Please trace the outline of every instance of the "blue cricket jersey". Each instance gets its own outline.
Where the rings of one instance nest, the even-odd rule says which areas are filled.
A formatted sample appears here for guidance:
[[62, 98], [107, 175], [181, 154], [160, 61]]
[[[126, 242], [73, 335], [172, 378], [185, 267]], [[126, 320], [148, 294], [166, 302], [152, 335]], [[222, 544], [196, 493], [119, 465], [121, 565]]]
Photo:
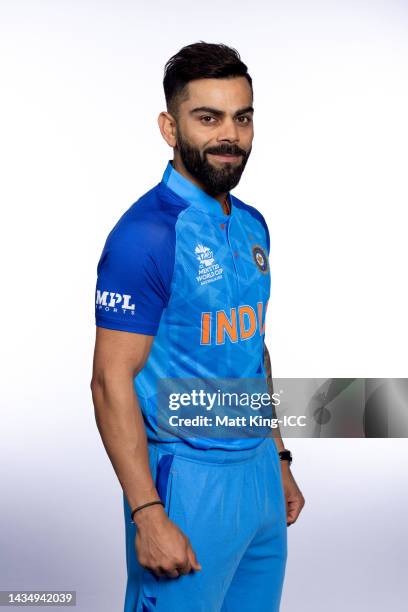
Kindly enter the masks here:
[[[169, 160], [161, 181], [138, 200], [124, 213], [108, 235], [97, 267], [96, 306], [96, 325], [105, 328], [155, 336], [150, 354], [141, 372], [135, 377], [134, 384], [145, 422], [148, 439], [154, 441], [162, 440], [157, 433], [157, 383], [162, 378], [265, 378], [264, 359], [265, 315], [270, 294], [269, 249], [269, 232], [264, 218], [258, 210], [228, 193], [230, 215], [225, 214], [219, 202], [178, 172]], [[256, 446], [263, 440], [258, 438], [189, 440], [178, 438], [179, 443], [188, 443], [199, 448], [245, 449]]]

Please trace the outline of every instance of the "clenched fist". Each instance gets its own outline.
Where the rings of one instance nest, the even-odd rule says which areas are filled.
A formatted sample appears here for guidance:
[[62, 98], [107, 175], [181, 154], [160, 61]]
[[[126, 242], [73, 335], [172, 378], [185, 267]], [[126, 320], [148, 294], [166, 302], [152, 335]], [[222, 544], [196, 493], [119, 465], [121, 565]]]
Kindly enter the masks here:
[[188, 538], [168, 517], [162, 506], [156, 505], [144, 509], [135, 514], [134, 521], [137, 527], [137, 531], [135, 539], [135, 547], [138, 560], [141, 566], [152, 571], [158, 576], [165, 576], [175, 578], [193, 571], [201, 570], [201, 566], [198, 561]]

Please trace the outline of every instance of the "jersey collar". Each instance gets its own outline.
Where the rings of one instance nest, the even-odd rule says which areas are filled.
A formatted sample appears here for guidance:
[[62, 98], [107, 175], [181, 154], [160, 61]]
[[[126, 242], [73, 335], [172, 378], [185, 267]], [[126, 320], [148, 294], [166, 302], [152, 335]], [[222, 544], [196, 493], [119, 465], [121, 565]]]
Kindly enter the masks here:
[[234, 208], [231, 195], [228, 191], [227, 195], [230, 211], [229, 215], [225, 214], [218, 200], [209, 195], [202, 189], [197, 186], [175, 169], [170, 159], [167, 164], [166, 168], [162, 177], [162, 181], [166, 186], [191, 205], [211, 215], [226, 221], [232, 216]]

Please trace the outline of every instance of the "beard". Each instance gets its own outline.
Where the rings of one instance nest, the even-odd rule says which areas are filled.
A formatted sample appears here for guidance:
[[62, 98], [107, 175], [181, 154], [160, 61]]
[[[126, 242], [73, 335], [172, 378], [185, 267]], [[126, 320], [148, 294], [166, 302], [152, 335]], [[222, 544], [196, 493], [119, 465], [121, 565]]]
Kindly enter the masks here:
[[[242, 149], [234, 145], [225, 144], [218, 147], [211, 147], [202, 152], [188, 143], [181, 135], [178, 129], [177, 138], [177, 146], [183, 163], [188, 172], [203, 185], [204, 189], [209, 195], [214, 196], [228, 192], [238, 184], [252, 149], [246, 152]], [[224, 162], [220, 167], [213, 166], [208, 160], [206, 153], [242, 155], [241, 163]]]

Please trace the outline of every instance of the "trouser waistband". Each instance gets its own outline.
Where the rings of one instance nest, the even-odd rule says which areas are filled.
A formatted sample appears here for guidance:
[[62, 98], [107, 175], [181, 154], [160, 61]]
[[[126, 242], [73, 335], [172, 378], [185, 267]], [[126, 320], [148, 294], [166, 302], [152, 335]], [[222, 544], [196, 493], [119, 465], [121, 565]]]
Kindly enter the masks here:
[[217, 448], [203, 449], [194, 447], [184, 441], [172, 442], [159, 442], [151, 440], [148, 441], [149, 446], [155, 447], [163, 452], [186, 458], [191, 460], [208, 463], [227, 464], [249, 461], [250, 460], [266, 451], [270, 444], [275, 444], [273, 438], [263, 438], [257, 446], [249, 449], [221, 449]]

